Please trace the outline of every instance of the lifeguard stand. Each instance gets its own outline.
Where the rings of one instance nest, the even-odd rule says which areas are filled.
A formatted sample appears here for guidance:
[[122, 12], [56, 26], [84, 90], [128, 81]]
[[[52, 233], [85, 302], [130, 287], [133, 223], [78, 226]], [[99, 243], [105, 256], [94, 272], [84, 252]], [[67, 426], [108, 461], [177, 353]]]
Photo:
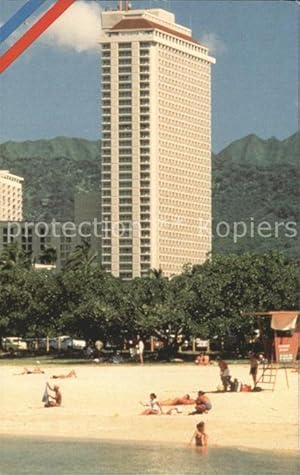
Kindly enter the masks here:
[[287, 367], [295, 365], [297, 360], [297, 356], [300, 346], [300, 326], [298, 322], [299, 311], [272, 311], [262, 312], [242, 313], [246, 316], [265, 317], [271, 318], [271, 327], [274, 331], [274, 335], [273, 340], [264, 338], [260, 318], [258, 318], [258, 323], [264, 343], [264, 347], [267, 359], [263, 364], [262, 373], [257, 381], [256, 385], [264, 385], [268, 389], [274, 391], [277, 377], [277, 370], [284, 367], [287, 387], [289, 387], [287, 372]]

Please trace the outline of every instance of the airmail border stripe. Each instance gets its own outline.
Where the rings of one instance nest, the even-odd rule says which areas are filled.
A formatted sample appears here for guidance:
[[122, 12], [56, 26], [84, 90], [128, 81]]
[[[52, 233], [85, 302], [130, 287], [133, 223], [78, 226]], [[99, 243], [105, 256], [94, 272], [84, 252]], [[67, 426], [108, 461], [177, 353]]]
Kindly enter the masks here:
[[0, 28], [0, 45], [4, 41], [23, 23], [47, 0], [29, 0], [3, 25]]
[[10, 48], [0, 57], [0, 74], [4, 72], [37, 38], [60, 16], [76, 1], [74, 0], [58, 0], [30, 29]]

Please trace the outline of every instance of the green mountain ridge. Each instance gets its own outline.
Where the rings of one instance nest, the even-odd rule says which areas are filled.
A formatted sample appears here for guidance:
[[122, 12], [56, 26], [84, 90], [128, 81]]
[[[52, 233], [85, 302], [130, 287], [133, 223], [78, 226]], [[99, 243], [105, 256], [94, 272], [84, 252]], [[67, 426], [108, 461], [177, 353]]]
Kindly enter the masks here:
[[[222, 253], [242, 253], [246, 251], [265, 252], [271, 249], [282, 250], [288, 257], [299, 258], [299, 236], [291, 237], [291, 233], [287, 232], [283, 225], [279, 226], [280, 231], [276, 234], [276, 223], [299, 223], [300, 202], [299, 197], [299, 171], [298, 160], [300, 148], [300, 133], [298, 132], [282, 141], [272, 138], [264, 140], [254, 135], [249, 135], [231, 144], [213, 158], [213, 212], [214, 222], [227, 221], [232, 227], [234, 222], [244, 221], [249, 231], [251, 223], [254, 223], [255, 231], [253, 236], [246, 236], [234, 242], [232, 234], [225, 238], [215, 237], [213, 243], [214, 252]], [[271, 237], [260, 237], [257, 232], [257, 228], [262, 221], [267, 221], [271, 227]]]
[[215, 156], [221, 159], [227, 159], [240, 160], [243, 158], [243, 162], [256, 162], [260, 164], [266, 164], [270, 162], [280, 162], [285, 158], [290, 162], [297, 162], [298, 160], [300, 148], [300, 133], [297, 132], [286, 139], [281, 141], [274, 137], [264, 140], [254, 134], [251, 134], [243, 138], [233, 142]]
[[13, 159], [17, 157], [24, 158], [34, 158], [38, 157], [43, 159], [48, 158], [67, 157], [74, 160], [81, 160], [83, 156], [87, 159], [93, 159], [97, 156], [100, 157], [100, 140], [96, 141], [91, 141], [86, 139], [62, 137], [57, 137], [49, 140], [43, 139], [35, 141], [15, 142], [11, 141], [0, 144], [0, 154], [4, 156], [8, 159], [11, 158]]
[[94, 191], [99, 186], [100, 176], [100, 141], [90, 141], [85, 139], [58, 137], [50, 140], [44, 140], [20, 142], [7, 142], [0, 145], [0, 169], [8, 169], [13, 173], [24, 177], [24, 218], [30, 220], [50, 220], [54, 218], [58, 221], [73, 220], [74, 193], [85, 191]]
[[[213, 233], [218, 222], [225, 221], [232, 227], [235, 221], [252, 222], [256, 225], [263, 221], [268, 221], [273, 228], [276, 222], [299, 222], [299, 171], [298, 160], [300, 148], [300, 131], [281, 141], [273, 137], [266, 140], [252, 134], [235, 141], [226, 147], [219, 153], [212, 156], [213, 214], [214, 222]], [[30, 220], [72, 220], [74, 196], [75, 192], [99, 190], [100, 176], [100, 140], [91, 141], [86, 139], [62, 137], [57, 137], [52, 139], [20, 142], [6, 142], [0, 145], [0, 169], [7, 169], [16, 174], [24, 177], [24, 218]], [[256, 235], [252, 237], [248, 234], [234, 242], [232, 232], [226, 237], [215, 236], [213, 240], [213, 251], [223, 254], [236, 253], [240, 254], [248, 251], [263, 252], [273, 249], [282, 250], [288, 257], [299, 257], [299, 235], [293, 238], [285, 236], [283, 226], [277, 238], [274, 234], [266, 239]]]

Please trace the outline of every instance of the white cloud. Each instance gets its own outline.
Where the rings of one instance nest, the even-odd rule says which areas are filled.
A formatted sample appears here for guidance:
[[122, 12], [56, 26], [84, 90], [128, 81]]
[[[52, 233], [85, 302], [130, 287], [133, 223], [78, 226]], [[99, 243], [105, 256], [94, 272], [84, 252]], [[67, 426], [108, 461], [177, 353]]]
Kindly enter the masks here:
[[209, 49], [209, 53], [217, 56], [221, 55], [227, 51], [227, 49], [226, 45], [215, 33], [211, 32], [203, 35], [201, 39], [200, 38], [200, 43], [207, 47]]
[[89, 51], [95, 51], [98, 47], [99, 38], [101, 31], [101, 8], [99, 4], [93, 1], [89, 1], [77, 0], [70, 8], [65, 11], [63, 15], [56, 20], [41, 37], [41, 41], [47, 44], [68, 49], [72, 49], [78, 52]]

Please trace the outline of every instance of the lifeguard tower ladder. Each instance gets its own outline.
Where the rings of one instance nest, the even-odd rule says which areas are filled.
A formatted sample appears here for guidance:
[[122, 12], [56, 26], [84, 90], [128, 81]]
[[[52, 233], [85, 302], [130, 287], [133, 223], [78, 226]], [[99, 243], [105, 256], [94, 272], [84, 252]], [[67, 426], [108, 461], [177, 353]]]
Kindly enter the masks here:
[[290, 363], [289, 361], [281, 361], [279, 365], [279, 363], [274, 363], [273, 360], [269, 361], [265, 360], [263, 363], [262, 372], [256, 383], [255, 387], [261, 386], [259, 387], [266, 386], [262, 389], [274, 391], [276, 384], [278, 369], [283, 368], [285, 372], [285, 377], [288, 390], [289, 388], [289, 384], [288, 380], [287, 367]]
[[267, 362], [263, 362], [262, 372], [260, 376], [255, 385], [255, 387], [260, 386], [266, 386], [262, 389], [274, 391], [276, 383], [278, 367], [273, 362], [265, 361]]

